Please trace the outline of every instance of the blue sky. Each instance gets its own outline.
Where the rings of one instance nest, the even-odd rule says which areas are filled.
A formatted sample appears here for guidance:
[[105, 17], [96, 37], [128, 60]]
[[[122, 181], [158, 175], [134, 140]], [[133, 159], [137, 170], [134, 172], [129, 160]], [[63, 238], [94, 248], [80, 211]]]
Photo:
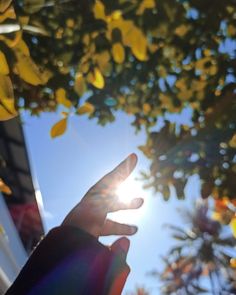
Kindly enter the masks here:
[[[132, 178], [138, 175], [140, 170], [147, 169], [149, 163], [137, 147], [145, 142], [145, 134], [142, 132], [136, 135], [132, 126], [130, 126], [131, 117], [122, 113], [118, 113], [116, 121], [104, 127], [98, 126], [95, 120], [88, 120], [86, 116], [79, 117], [75, 116], [70, 118], [67, 132], [61, 138], [51, 139], [49, 134], [51, 126], [61, 118], [58, 114], [44, 114], [39, 118], [31, 117], [27, 113], [23, 114], [24, 128], [33, 170], [37, 178], [42, 195], [45, 210], [44, 221], [46, 231], [60, 224], [65, 216], [97, 180], [112, 169], [129, 154], [133, 152], [137, 153], [139, 161]], [[152, 191], [142, 190], [142, 183], [137, 182], [138, 194], [144, 197], [145, 201], [143, 208], [136, 211], [113, 215], [113, 218], [122, 222], [137, 224], [139, 228], [138, 233], [131, 238], [131, 246], [128, 258], [128, 263], [132, 270], [124, 290], [123, 294], [127, 294], [137, 286], [145, 285], [152, 295], [160, 294], [158, 281], [148, 276], [147, 272], [156, 269], [161, 269], [161, 263], [160, 256], [165, 254], [173, 242], [170, 238], [170, 233], [162, 227], [164, 223], [172, 223], [182, 225], [183, 221], [179, 218], [176, 208], [182, 208], [190, 205], [192, 200], [198, 196], [197, 180], [193, 179], [189, 184], [187, 188], [188, 201], [177, 201], [174, 195], [169, 202], [164, 202], [159, 195], [153, 195]], [[179, 117], [173, 117], [183, 122], [188, 120], [190, 113], [186, 111]], [[115, 237], [99, 239], [106, 244], [111, 244]]]

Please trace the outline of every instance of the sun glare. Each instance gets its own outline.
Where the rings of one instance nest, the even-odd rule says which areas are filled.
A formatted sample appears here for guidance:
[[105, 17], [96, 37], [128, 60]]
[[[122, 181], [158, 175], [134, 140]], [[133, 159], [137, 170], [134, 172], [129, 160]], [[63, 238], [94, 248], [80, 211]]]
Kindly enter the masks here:
[[139, 194], [138, 189], [137, 183], [132, 179], [128, 179], [125, 181], [117, 188], [116, 193], [120, 201], [124, 203], [130, 203], [134, 198], [139, 197], [138, 194]]
[[[117, 189], [116, 193], [120, 201], [124, 203], [124, 204], [128, 204], [135, 198], [144, 197], [144, 195], [143, 191], [139, 182], [134, 180], [133, 178], [129, 178], [123, 182]], [[135, 210], [122, 210], [117, 212], [111, 213], [110, 218], [118, 222], [125, 223], [135, 224], [138, 225], [138, 224], [143, 217], [145, 213], [146, 209], [145, 205], [140, 208], [141, 209]]]

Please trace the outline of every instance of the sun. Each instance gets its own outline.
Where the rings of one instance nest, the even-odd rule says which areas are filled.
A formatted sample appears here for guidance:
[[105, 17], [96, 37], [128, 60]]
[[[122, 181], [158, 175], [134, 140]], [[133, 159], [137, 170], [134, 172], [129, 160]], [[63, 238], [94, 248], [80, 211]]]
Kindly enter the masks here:
[[[132, 177], [130, 177], [127, 179], [117, 188], [116, 193], [117, 196], [119, 201], [123, 203], [128, 205], [134, 198], [144, 197], [143, 191], [141, 185], [139, 181], [135, 181]], [[137, 210], [121, 210], [109, 214], [109, 218], [117, 222], [134, 224], [138, 225], [143, 218], [145, 214], [147, 208], [145, 205], [143, 206]]]
[[116, 195], [118, 196], [119, 201], [127, 204], [131, 202], [134, 198], [138, 197], [140, 194], [137, 184], [134, 179], [128, 178], [130, 179], [125, 180], [122, 184], [120, 184], [116, 191]]

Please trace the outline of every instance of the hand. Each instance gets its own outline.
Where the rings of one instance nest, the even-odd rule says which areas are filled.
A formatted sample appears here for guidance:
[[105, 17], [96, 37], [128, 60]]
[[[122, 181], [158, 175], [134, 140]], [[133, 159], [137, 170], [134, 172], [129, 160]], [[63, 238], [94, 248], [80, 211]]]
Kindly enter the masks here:
[[105, 218], [109, 212], [113, 212], [124, 209], [138, 209], [143, 203], [143, 199], [139, 198], [134, 199], [128, 204], [120, 202], [115, 192], [119, 184], [125, 180], [131, 173], [135, 167], [137, 162], [137, 157], [135, 154], [131, 154], [111, 172], [106, 175], [91, 188], [82, 199], [80, 203], [73, 208], [66, 217], [62, 224], [63, 225], [72, 225], [85, 231], [97, 238], [100, 236], [115, 235], [133, 235], [137, 230], [138, 227], [119, 223]]

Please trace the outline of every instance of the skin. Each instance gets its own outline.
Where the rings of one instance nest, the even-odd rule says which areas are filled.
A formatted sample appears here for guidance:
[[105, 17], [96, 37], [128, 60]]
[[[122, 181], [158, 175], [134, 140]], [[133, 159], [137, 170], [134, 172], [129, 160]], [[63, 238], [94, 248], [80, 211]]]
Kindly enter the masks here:
[[[107, 219], [107, 213], [114, 212], [120, 210], [137, 209], [143, 205], [143, 198], [136, 198], [127, 204], [120, 202], [115, 193], [117, 188], [133, 171], [137, 163], [137, 157], [135, 154], [131, 154], [113, 170], [101, 179], [92, 187], [89, 190], [82, 199], [69, 213], [63, 221], [62, 225], [71, 225], [82, 229], [97, 238], [100, 236], [117, 235], [134, 235], [137, 231], [137, 227], [132, 225], [123, 224]], [[129, 241], [127, 238], [123, 237], [114, 242], [110, 249], [116, 252], [122, 251], [126, 257], [129, 247]]]

